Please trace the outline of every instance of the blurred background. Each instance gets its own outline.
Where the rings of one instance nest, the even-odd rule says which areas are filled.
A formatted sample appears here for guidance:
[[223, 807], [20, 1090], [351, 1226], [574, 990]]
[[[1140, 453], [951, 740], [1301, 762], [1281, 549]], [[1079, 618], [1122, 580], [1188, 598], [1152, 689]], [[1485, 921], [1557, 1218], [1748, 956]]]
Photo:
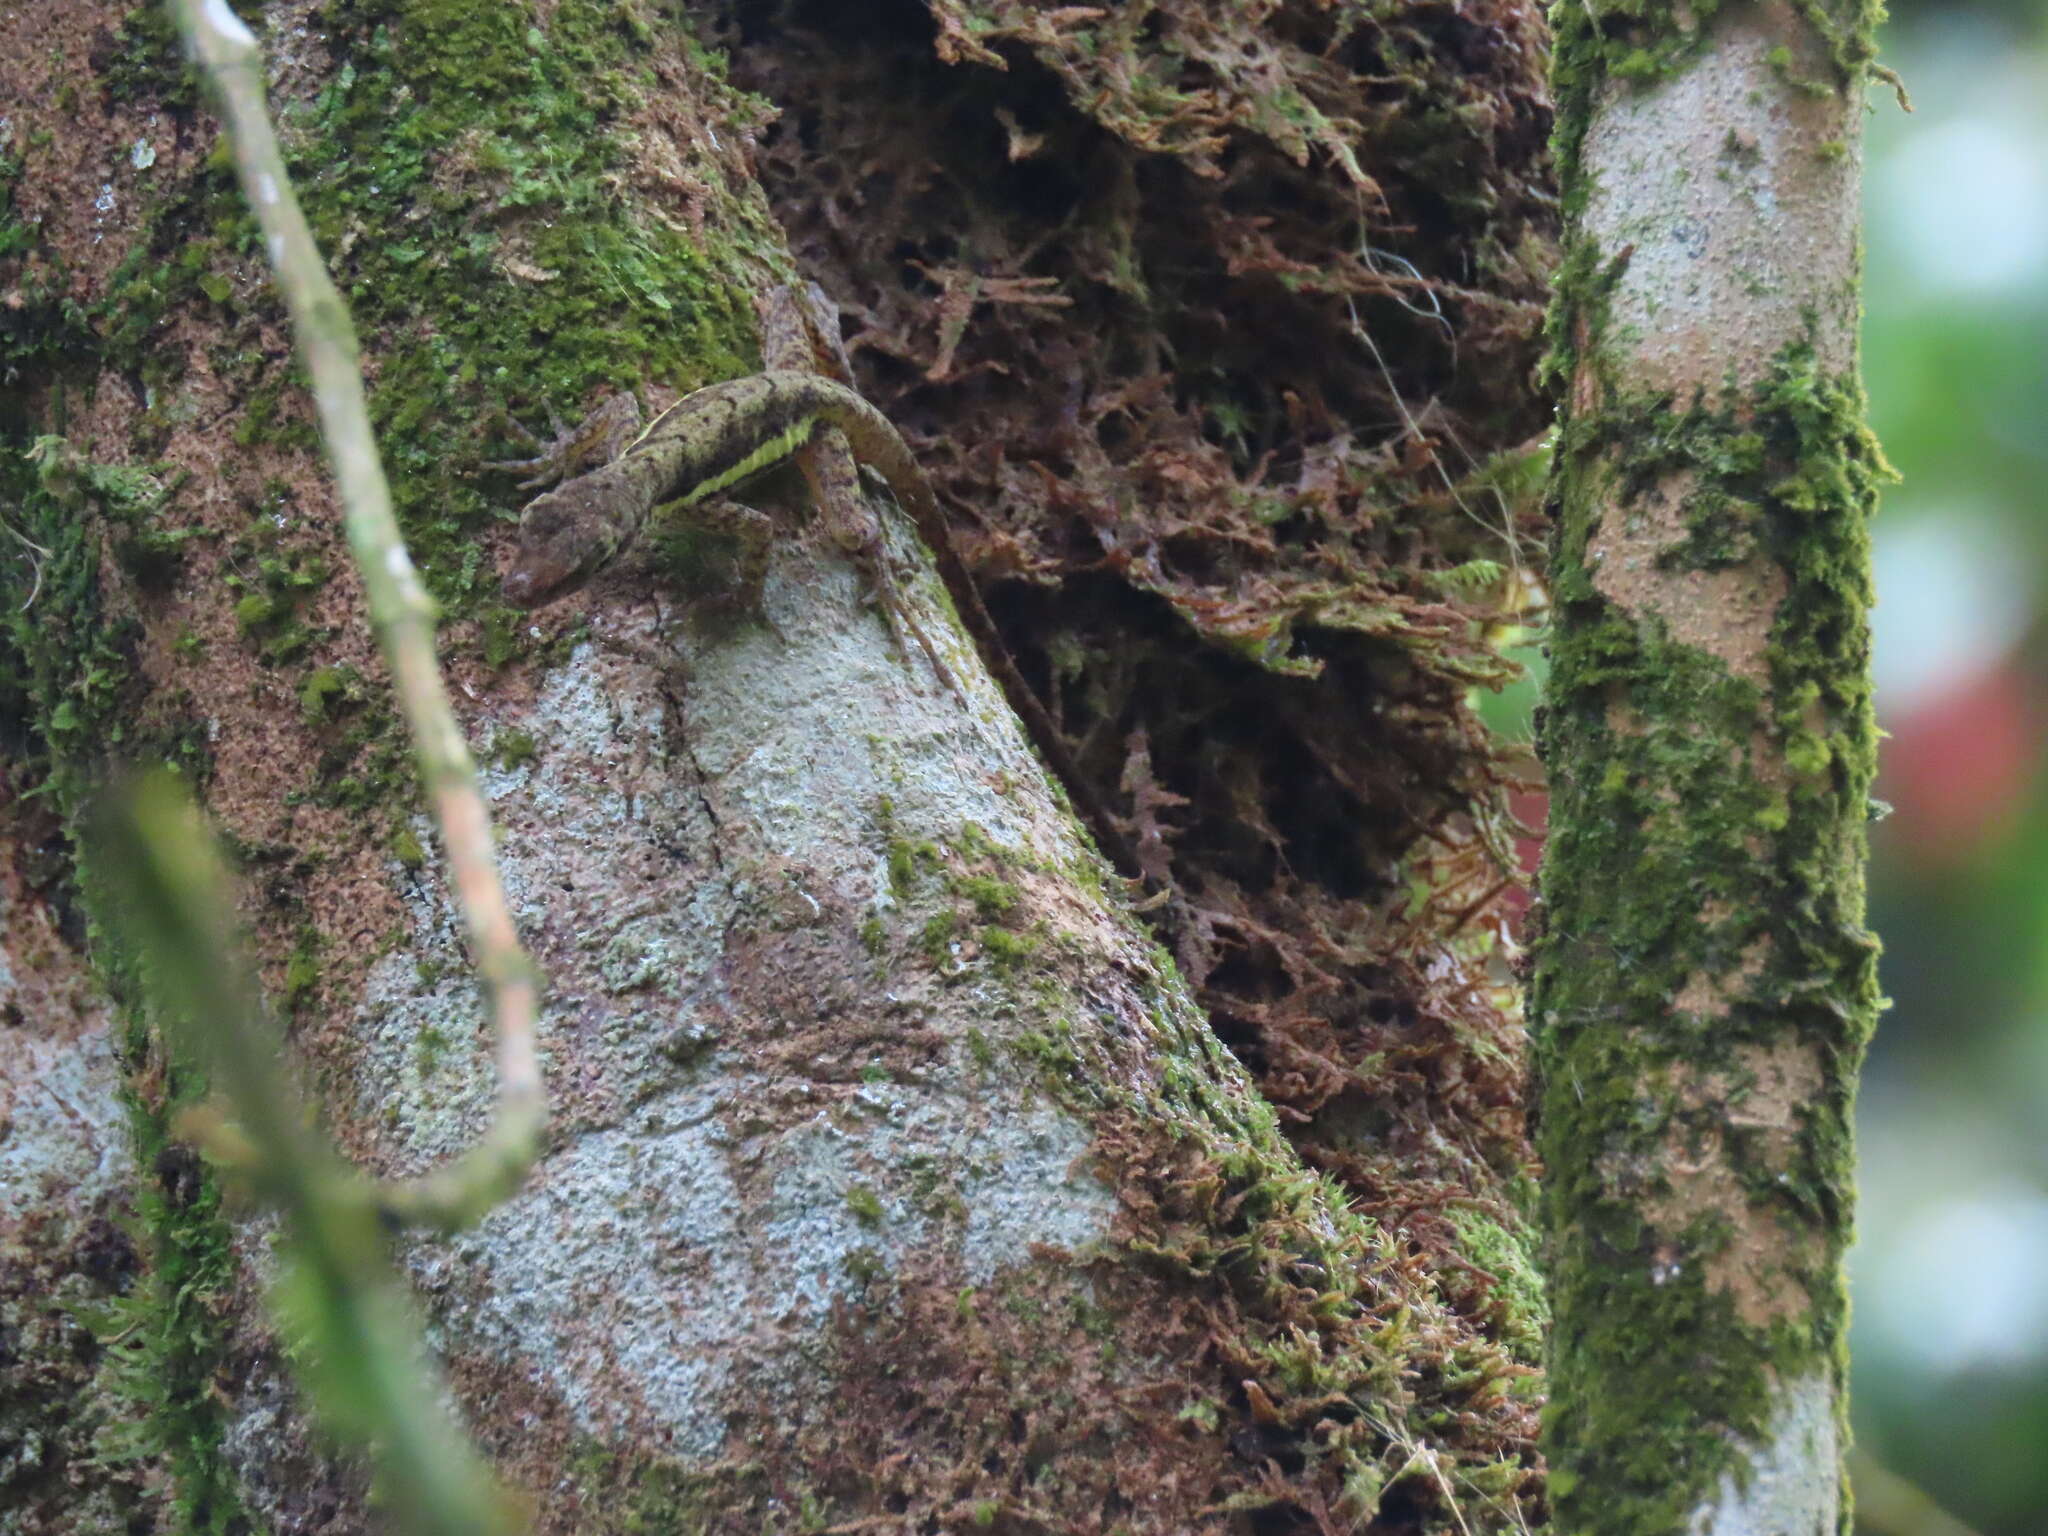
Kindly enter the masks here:
[[[1888, 492], [1876, 527], [1878, 712], [1887, 740], [1876, 793], [1896, 809], [1873, 830], [1872, 919], [1886, 946], [1882, 975], [1894, 1005], [1881, 1024], [1861, 1096], [1861, 1240], [1852, 1258], [1854, 1422], [1861, 1451], [1985, 1536], [2048, 1533], [2048, 775], [2042, 772], [2048, 707], [2048, 247], [2048, 9], [2035, 0], [1958, 4], [1893, 2], [1883, 58], [1904, 76], [1917, 111], [1906, 117], [1880, 89], [1871, 93], [1866, 184], [1866, 375], [1874, 424], [1903, 482]], [[1858, 1476], [1866, 1532], [1953, 1532], [1879, 1472]]]

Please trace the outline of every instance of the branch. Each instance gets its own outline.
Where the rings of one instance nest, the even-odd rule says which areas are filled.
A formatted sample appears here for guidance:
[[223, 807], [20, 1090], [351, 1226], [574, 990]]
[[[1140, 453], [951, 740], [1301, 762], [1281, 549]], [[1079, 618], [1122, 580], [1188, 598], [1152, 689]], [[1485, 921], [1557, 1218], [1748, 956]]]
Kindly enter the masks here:
[[391, 1219], [454, 1230], [474, 1221], [517, 1187], [536, 1158], [545, 1124], [545, 1097], [535, 1046], [539, 974], [519, 945], [492, 854], [492, 831], [464, 738], [455, 720], [434, 654], [434, 607], [404, 546], [368, 419], [352, 325], [296, 202], [265, 105], [259, 46], [224, 0], [174, 0], [187, 46], [217, 92], [241, 184], [263, 231], [267, 253], [312, 381], [319, 419], [344, 511], [347, 535], [441, 832], [497, 1039], [498, 1109], [493, 1123], [475, 1147], [436, 1174], [384, 1187], [377, 1201]]
[[116, 921], [139, 957], [160, 1022], [193, 1051], [235, 1107], [232, 1129], [205, 1112], [188, 1113], [178, 1129], [236, 1167], [286, 1217], [282, 1272], [270, 1288], [271, 1304], [286, 1329], [294, 1362], [328, 1428], [374, 1451], [382, 1485], [408, 1530], [442, 1536], [509, 1536], [525, 1525], [443, 1406], [445, 1396], [385, 1258], [383, 1228], [373, 1186], [340, 1161], [309, 1127], [305, 1107], [279, 1067], [279, 1037], [235, 951], [228, 915], [234, 910], [226, 873], [181, 782], [161, 771], [107, 797], [95, 818], [89, 841], [105, 873]]

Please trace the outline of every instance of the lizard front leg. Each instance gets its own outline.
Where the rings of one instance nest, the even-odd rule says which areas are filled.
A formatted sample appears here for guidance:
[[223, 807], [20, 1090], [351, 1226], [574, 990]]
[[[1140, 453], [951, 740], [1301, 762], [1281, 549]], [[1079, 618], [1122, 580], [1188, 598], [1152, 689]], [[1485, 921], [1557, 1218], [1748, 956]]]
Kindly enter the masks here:
[[560, 483], [617, 459], [642, 429], [642, 413], [638, 400], [630, 390], [605, 399], [574, 427], [564, 426], [549, 406], [552, 440], [544, 444], [514, 421], [513, 428], [541, 451], [527, 459], [484, 462], [483, 468], [504, 471], [534, 471], [530, 477], [518, 483], [519, 490], [531, 490]]

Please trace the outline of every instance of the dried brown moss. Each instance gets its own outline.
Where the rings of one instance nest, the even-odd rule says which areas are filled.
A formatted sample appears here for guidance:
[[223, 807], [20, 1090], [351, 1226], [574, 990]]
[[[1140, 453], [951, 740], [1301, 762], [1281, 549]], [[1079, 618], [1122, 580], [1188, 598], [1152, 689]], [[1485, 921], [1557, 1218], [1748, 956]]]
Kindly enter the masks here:
[[[822, 5], [750, 8], [737, 40], [736, 73], [786, 109], [760, 160], [800, 257], [835, 291], [868, 386], [916, 436], [1007, 638], [1149, 876], [1174, 888], [1172, 944], [1223, 1029], [1306, 1125], [1334, 1106], [1475, 1126], [1487, 1161], [1503, 1151], [1491, 1107], [1513, 1098], [1512, 1074], [1476, 1060], [1396, 1086], [1386, 1061], [1465, 1050], [1452, 1037], [1493, 1033], [1492, 1004], [1417, 977], [1411, 957], [1488, 919], [1490, 905], [1440, 897], [1415, 919], [1407, 882], [1476, 859], [1506, 772], [1463, 701], [1470, 686], [1508, 673], [1486, 639], [1504, 587], [1491, 568], [1533, 558], [1534, 513], [1473, 489], [1474, 467], [1538, 434], [1545, 420], [1529, 383], [1551, 236], [1542, 37], [1524, 6], [1130, 6], [1099, 10], [942, 4], [938, 29], [907, 5], [845, 23]], [[1460, 890], [1498, 883], [1465, 868]]]
[[[1516, 567], [1540, 559], [1535, 507], [1484, 491], [1484, 468], [1535, 439], [1548, 420], [1530, 382], [1555, 231], [1543, 30], [1530, 4], [1195, 3], [1062, 7], [952, 0], [847, 8], [790, 2], [741, 7], [733, 34], [735, 78], [783, 107], [759, 163], [799, 258], [839, 302], [863, 385], [914, 438], [1010, 648], [1116, 823], [1103, 831], [1159, 892], [1159, 926], [1223, 1037], [1253, 1070], [1302, 1154], [1405, 1240], [1475, 1347], [1499, 1338], [1518, 1280], [1472, 1258], [1472, 1221], [1520, 1229], [1512, 1197], [1526, 1165], [1519, 1032], [1474, 935], [1497, 926], [1508, 887], [1502, 798], [1514, 772], [1466, 704], [1471, 687], [1509, 674], [1489, 638], [1514, 602]], [[1440, 1382], [1448, 1445], [1526, 1461], [1532, 1420], [1494, 1384]], [[1313, 1410], [1294, 1420], [1238, 1392], [1244, 1422], [1299, 1446], [1313, 1439]], [[1237, 1321], [1217, 1320], [1213, 1363], [1230, 1374]], [[1159, 1174], [1157, 1200], [1170, 1205], [1183, 1171]]]

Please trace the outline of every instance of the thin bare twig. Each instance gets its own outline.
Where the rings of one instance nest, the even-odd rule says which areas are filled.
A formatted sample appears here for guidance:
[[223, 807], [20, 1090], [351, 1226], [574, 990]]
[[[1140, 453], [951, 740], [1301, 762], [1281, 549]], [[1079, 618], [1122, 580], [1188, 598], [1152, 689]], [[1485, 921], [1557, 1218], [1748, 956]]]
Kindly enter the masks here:
[[224, 0], [176, 0], [186, 44], [217, 92], [240, 180], [265, 237], [265, 248], [307, 368], [354, 558], [361, 572], [371, 616], [414, 742], [418, 765], [438, 821], [496, 1035], [499, 1100], [494, 1122], [470, 1152], [435, 1173], [380, 1190], [379, 1202], [391, 1218], [453, 1229], [476, 1219], [519, 1185], [537, 1154], [545, 1121], [545, 1096], [534, 1042], [540, 977], [519, 944], [493, 857], [491, 828], [464, 737], [453, 715], [434, 652], [434, 607], [404, 546], [368, 418], [352, 326], [343, 299], [332, 283], [294, 196], [265, 104], [260, 49]]

